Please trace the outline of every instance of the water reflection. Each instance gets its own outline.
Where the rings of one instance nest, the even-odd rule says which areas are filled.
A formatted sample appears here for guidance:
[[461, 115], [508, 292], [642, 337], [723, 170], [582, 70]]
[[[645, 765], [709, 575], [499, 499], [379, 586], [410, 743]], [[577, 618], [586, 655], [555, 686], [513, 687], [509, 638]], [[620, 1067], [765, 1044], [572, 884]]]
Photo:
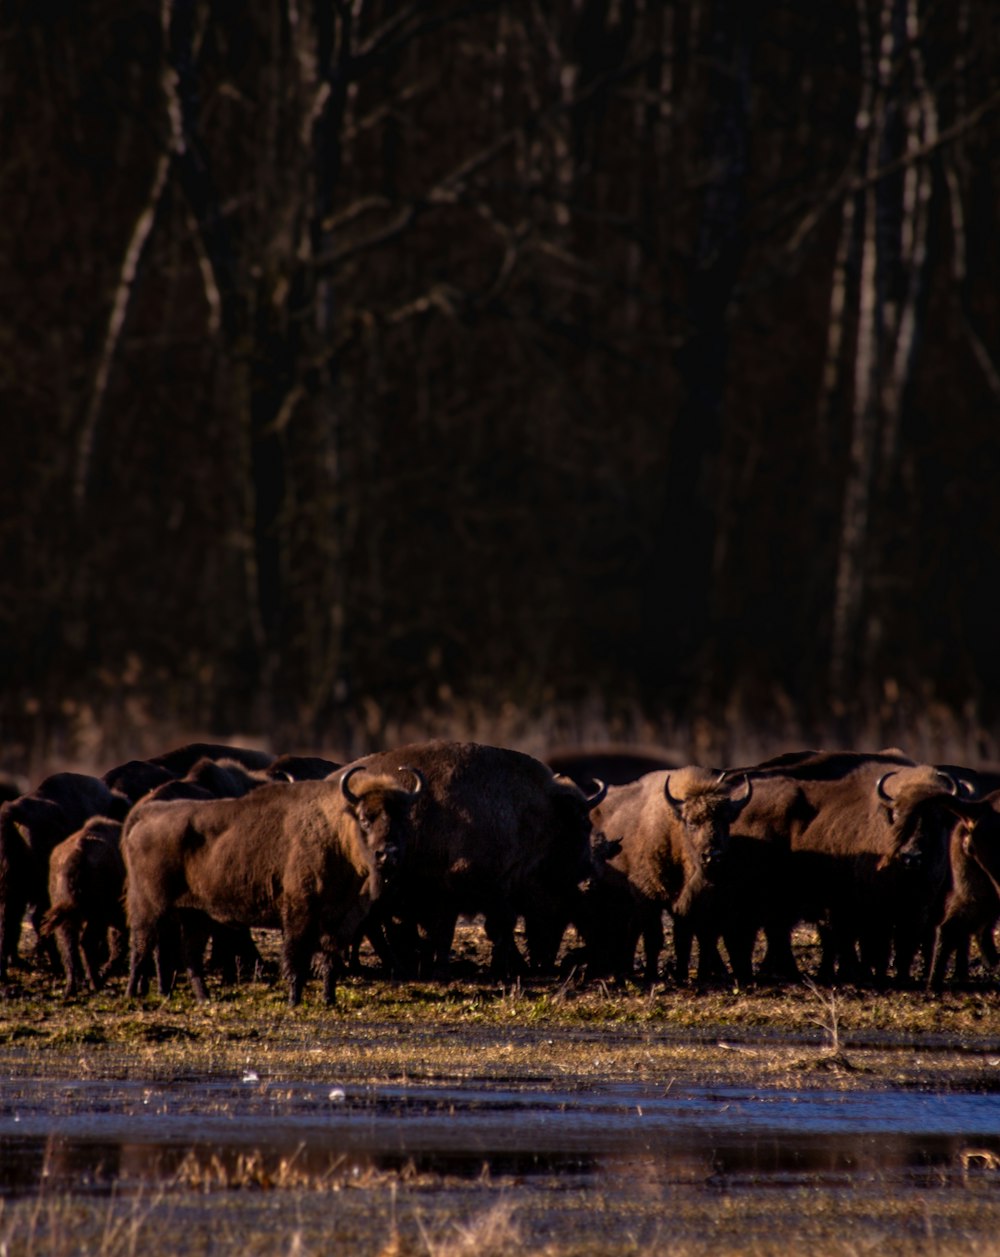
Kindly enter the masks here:
[[[380, 1175], [552, 1179], [569, 1186], [628, 1184], [631, 1193], [659, 1193], [678, 1185], [719, 1188], [851, 1183], [897, 1175], [932, 1185], [1000, 1160], [1000, 1096], [956, 1093], [763, 1091], [693, 1088], [654, 1093], [640, 1086], [564, 1091], [439, 1087], [332, 1088], [301, 1084], [180, 1081], [157, 1087], [116, 1082], [0, 1084], [0, 1194], [9, 1198], [49, 1191], [92, 1193], [138, 1189], [166, 1182], [233, 1185], [244, 1179], [262, 1184], [363, 1180]], [[983, 1159], [969, 1161], [970, 1148], [982, 1150]]]

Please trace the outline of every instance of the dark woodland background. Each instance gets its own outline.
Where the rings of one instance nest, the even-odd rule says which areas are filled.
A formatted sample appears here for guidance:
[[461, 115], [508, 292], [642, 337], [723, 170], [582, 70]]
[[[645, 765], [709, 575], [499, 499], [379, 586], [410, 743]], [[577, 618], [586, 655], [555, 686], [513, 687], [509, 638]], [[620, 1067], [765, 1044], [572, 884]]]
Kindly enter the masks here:
[[0, 376], [4, 463], [0, 535], [0, 734], [7, 766], [26, 771], [50, 757], [104, 761], [163, 749], [181, 729], [264, 738], [278, 750], [317, 746], [354, 754], [418, 728], [518, 740], [593, 735], [678, 741], [707, 754], [736, 726], [788, 744], [948, 735], [986, 756], [1000, 718], [996, 583], [1000, 569], [1000, 5], [963, 0], [567, 0], [518, 2], [21, 0], [0, 3]]

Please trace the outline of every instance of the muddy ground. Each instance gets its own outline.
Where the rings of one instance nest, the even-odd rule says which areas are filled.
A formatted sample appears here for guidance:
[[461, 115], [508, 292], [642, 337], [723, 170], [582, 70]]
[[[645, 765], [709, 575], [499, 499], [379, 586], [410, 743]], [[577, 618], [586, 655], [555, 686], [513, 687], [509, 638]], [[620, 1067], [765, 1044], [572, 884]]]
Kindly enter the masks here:
[[984, 976], [963, 992], [770, 991], [579, 988], [572, 980], [500, 985], [480, 976], [471, 926], [453, 980], [447, 984], [387, 983], [371, 973], [345, 981], [335, 1011], [322, 1008], [316, 984], [301, 1009], [288, 1010], [279, 980], [218, 992], [210, 1005], [196, 1006], [186, 991], [127, 1002], [118, 978], [104, 992], [63, 1001], [55, 976], [20, 972], [0, 1004], [0, 1251], [11, 1253], [193, 1253], [524, 1254], [783, 1253], [1000, 1253], [1000, 996]]

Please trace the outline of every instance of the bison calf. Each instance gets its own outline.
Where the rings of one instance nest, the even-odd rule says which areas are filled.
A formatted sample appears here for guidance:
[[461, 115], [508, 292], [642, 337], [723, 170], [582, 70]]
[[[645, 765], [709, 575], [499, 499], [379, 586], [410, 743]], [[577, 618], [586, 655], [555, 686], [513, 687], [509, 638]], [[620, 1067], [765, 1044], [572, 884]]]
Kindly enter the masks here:
[[65, 994], [70, 997], [85, 981], [96, 991], [107, 975], [125, 955], [126, 922], [123, 901], [125, 868], [120, 851], [122, 822], [95, 816], [83, 828], [56, 846], [52, 853], [49, 868], [49, 892], [51, 906], [42, 918], [40, 932], [43, 937], [54, 935], [66, 977]]

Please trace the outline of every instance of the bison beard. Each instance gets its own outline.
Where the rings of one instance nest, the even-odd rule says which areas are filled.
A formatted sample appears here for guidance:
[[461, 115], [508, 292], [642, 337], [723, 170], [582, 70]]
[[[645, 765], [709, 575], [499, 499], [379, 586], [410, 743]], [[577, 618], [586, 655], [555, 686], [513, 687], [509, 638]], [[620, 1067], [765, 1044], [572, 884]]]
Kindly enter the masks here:
[[315, 952], [322, 956], [325, 1002], [334, 1003], [338, 960], [406, 848], [412, 806], [423, 780], [410, 769], [399, 769], [416, 778], [416, 789], [404, 789], [396, 776], [368, 774], [354, 765], [337, 779], [266, 785], [239, 799], [150, 803], [126, 829], [122, 845], [128, 874], [127, 906], [133, 944], [128, 995], [138, 995], [145, 967], [163, 932], [179, 921], [185, 962], [196, 998], [206, 999], [202, 957], [209, 920], [235, 925], [280, 928], [283, 934], [283, 964], [291, 1005], [299, 1004]]

